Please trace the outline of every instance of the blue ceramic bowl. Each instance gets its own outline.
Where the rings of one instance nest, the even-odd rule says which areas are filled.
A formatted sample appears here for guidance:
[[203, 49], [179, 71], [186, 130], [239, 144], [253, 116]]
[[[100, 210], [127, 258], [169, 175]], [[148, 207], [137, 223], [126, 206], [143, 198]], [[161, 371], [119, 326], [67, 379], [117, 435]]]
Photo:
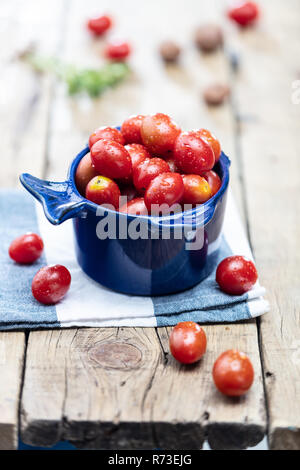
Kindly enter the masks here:
[[[97, 205], [81, 196], [75, 185], [75, 176], [77, 167], [80, 161], [90, 150], [87, 146], [76, 157], [70, 167], [67, 181], [61, 182], [44, 181], [25, 173], [20, 178], [22, 184], [32, 195], [42, 203], [46, 217], [51, 223], [57, 225], [72, 217], [75, 236], [76, 255], [79, 264], [86, 274], [104, 286], [123, 293], [138, 295], [158, 295], [174, 293], [189, 288], [208, 276], [215, 267], [225, 208], [229, 176], [230, 160], [223, 152], [215, 168], [222, 180], [222, 186], [216, 195], [204, 204], [191, 210], [164, 217], [133, 216], [107, 209]], [[99, 238], [99, 223], [103, 225], [108, 224], [117, 227], [113, 236]], [[133, 224], [139, 223], [143, 233], [143, 238], [129, 237], [123, 235]]]

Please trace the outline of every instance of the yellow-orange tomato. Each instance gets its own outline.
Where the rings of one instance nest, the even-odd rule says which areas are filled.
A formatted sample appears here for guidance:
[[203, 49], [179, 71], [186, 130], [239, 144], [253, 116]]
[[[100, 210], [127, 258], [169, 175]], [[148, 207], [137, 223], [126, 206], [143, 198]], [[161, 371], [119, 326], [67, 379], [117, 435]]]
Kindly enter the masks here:
[[212, 197], [212, 192], [207, 180], [203, 177], [196, 175], [188, 174], [190, 175], [182, 175], [184, 186], [184, 191], [182, 201], [185, 204], [200, 204], [205, 202]]
[[117, 209], [119, 205], [120, 191], [118, 185], [114, 181], [109, 178], [102, 176], [95, 176], [88, 184], [86, 190], [86, 198], [95, 203], [101, 205], [105, 204], [110, 205]]

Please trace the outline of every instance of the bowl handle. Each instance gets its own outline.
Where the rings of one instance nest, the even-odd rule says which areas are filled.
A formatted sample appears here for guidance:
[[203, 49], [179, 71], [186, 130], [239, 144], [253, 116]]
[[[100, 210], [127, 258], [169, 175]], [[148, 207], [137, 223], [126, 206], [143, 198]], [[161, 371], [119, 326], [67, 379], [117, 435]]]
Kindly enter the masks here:
[[60, 224], [66, 220], [77, 216], [84, 210], [86, 203], [81, 196], [74, 191], [70, 182], [69, 181], [61, 182], [52, 182], [39, 179], [27, 173], [23, 173], [20, 177], [20, 180], [23, 186], [38, 200], [42, 203], [45, 215], [50, 222], [55, 225]]

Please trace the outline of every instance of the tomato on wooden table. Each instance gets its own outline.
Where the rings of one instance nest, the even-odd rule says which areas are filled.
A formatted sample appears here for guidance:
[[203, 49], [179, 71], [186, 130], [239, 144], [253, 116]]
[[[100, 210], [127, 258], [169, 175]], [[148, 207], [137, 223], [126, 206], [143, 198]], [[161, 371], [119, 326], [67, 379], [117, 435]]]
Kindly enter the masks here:
[[202, 174], [204, 175], [202, 175], [207, 181], [210, 187], [212, 192], [212, 196], [216, 194], [219, 190], [222, 184], [221, 180], [217, 173], [215, 171], [211, 170], [209, 171]]
[[214, 364], [212, 373], [214, 382], [218, 390], [222, 393], [229, 396], [240, 396], [246, 393], [252, 385], [254, 378], [254, 372], [252, 364], [249, 358], [242, 352], [235, 350], [229, 350], [222, 353], [218, 358]]
[[29, 232], [18, 237], [10, 244], [9, 251], [9, 256], [16, 262], [20, 264], [31, 264], [35, 262], [41, 255], [43, 251], [44, 246], [42, 238], [38, 234]]
[[125, 143], [129, 144], [134, 143], [138, 144], [142, 144], [141, 131], [141, 127], [143, 119], [146, 116], [142, 115], [136, 115], [130, 117], [124, 121], [121, 127], [121, 132], [124, 138], [125, 142]]
[[[160, 174], [153, 179], [150, 183], [145, 193], [145, 203], [148, 210], [150, 212], [153, 214], [160, 213], [164, 214], [169, 212], [170, 207], [177, 203], [181, 201], [184, 191], [184, 186], [181, 174], [176, 173], [166, 172]], [[154, 207], [159, 206], [161, 207]]]
[[210, 145], [195, 131], [185, 132], [180, 134], [175, 143], [174, 150], [174, 158], [177, 165], [182, 172], [188, 174], [197, 174], [201, 176], [203, 172], [211, 170], [215, 163], [215, 158], [214, 153]]
[[112, 22], [111, 18], [107, 15], [103, 15], [98, 17], [92, 18], [88, 20], [87, 25], [88, 29], [96, 36], [100, 36], [102, 35], [111, 28]]
[[45, 266], [39, 270], [34, 277], [32, 283], [32, 293], [36, 300], [44, 304], [48, 305], [55, 304], [61, 300], [65, 295], [69, 289], [71, 282], [71, 275], [68, 269], [61, 265]]
[[212, 192], [209, 184], [205, 178], [198, 175], [188, 174], [190, 175], [182, 175], [183, 182], [184, 186], [184, 191], [182, 201], [185, 204], [202, 204], [212, 197]]
[[240, 26], [245, 27], [254, 23], [257, 19], [259, 15], [259, 10], [257, 4], [253, 2], [249, 1], [250, 2], [240, 2], [228, 10], [228, 17], [234, 21]]
[[143, 197], [138, 197], [140, 198], [135, 198], [130, 201], [122, 206], [119, 210], [121, 212], [126, 213], [132, 215], [148, 215], [148, 211]]
[[152, 116], [145, 116], [142, 121], [141, 130], [141, 135], [143, 143], [149, 151], [151, 153], [155, 155], [164, 156], [173, 150], [176, 139], [181, 132], [180, 128], [176, 125], [168, 115], [162, 113], [158, 113]]
[[115, 128], [111, 127], [105, 127], [105, 126], [97, 129], [90, 135], [89, 140], [89, 148], [91, 149], [92, 146], [98, 141], [102, 139], [106, 139], [115, 141], [122, 145], [124, 145], [124, 140], [123, 136], [119, 130]]
[[124, 146], [113, 140], [101, 139], [94, 144], [91, 149], [91, 157], [92, 163], [99, 175], [105, 176], [109, 178], [115, 178], [117, 179], [130, 177], [132, 172], [132, 165], [130, 155]]
[[218, 266], [216, 272], [216, 281], [219, 285], [220, 289], [224, 292], [231, 295], [241, 295], [250, 290], [256, 282], [258, 278], [257, 270], [253, 262], [242, 256], [234, 255], [223, 259]]
[[114, 181], [109, 178], [102, 176], [96, 176], [89, 182], [86, 188], [86, 198], [91, 201], [97, 204], [101, 205], [105, 204], [108, 205], [112, 205], [116, 210], [119, 205], [119, 199], [121, 194], [118, 185]]
[[131, 52], [131, 48], [128, 42], [122, 41], [114, 41], [109, 43], [108, 43], [105, 49], [104, 53], [107, 58], [114, 61], [122, 61], [127, 58], [130, 54]]
[[75, 180], [76, 186], [81, 195], [85, 196], [86, 187], [90, 180], [95, 177], [98, 173], [94, 167], [93, 167], [90, 154], [86, 154], [81, 160], [78, 166], [76, 171]]
[[207, 345], [206, 335], [204, 331], [197, 323], [190, 321], [180, 322], [172, 329], [169, 340], [170, 350], [174, 358], [180, 362], [186, 364], [190, 364], [199, 361], [206, 351], [206, 343]]
[[157, 176], [162, 173], [170, 171], [168, 164], [164, 160], [160, 158], [154, 158], [156, 157], [150, 159], [146, 159], [134, 167], [133, 172], [133, 181], [134, 185], [137, 189], [139, 191], [143, 193], [148, 187], [151, 181]]

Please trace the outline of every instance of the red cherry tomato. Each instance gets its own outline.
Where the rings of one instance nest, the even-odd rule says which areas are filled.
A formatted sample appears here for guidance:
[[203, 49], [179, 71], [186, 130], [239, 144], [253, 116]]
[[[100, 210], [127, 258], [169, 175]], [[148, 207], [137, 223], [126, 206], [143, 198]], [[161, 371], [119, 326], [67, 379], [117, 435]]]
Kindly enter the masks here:
[[168, 164], [171, 172], [178, 173], [180, 173], [179, 168], [177, 166], [175, 161], [173, 157], [169, 157], [164, 160], [168, 163]]
[[151, 158], [150, 154], [144, 146], [140, 144], [129, 144], [125, 146], [125, 148], [128, 152], [130, 156], [132, 164], [132, 168], [134, 169], [138, 164], [147, 159]]
[[234, 21], [241, 26], [244, 27], [254, 23], [257, 19], [259, 15], [259, 10], [257, 4], [253, 2], [240, 2], [234, 7], [228, 10], [228, 17]]
[[221, 148], [220, 143], [211, 132], [207, 130], [202, 128], [197, 131], [202, 139], [209, 144], [212, 149], [214, 153], [215, 159], [215, 163], [219, 160], [221, 153]]
[[[180, 202], [182, 198], [184, 191], [184, 186], [181, 174], [175, 173], [167, 172], [157, 175], [150, 183], [145, 193], [145, 203], [148, 210], [150, 212], [153, 214], [160, 213], [164, 214], [169, 212], [169, 208], [173, 205]], [[165, 207], [156, 208], [154, 205], [165, 206]]]
[[126, 178], [131, 176], [132, 170], [131, 158], [127, 150], [119, 143], [112, 140], [103, 139], [96, 142], [91, 149], [91, 156], [92, 164], [100, 175], [106, 176], [109, 178]]
[[102, 176], [96, 176], [89, 182], [86, 188], [86, 198], [91, 201], [97, 204], [101, 205], [105, 204], [115, 206], [113, 207], [118, 208], [119, 204], [120, 192], [118, 185], [112, 180], [106, 177]]
[[131, 52], [131, 48], [128, 42], [120, 41], [115, 41], [108, 44], [107, 45], [104, 52], [105, 55], [108, 59], [116, 61], [121, 61], [128, 57], [129, 56]]
[[221, 290], [228, 294], [235, 295], [241, 295], [250, 290], [256, 282], [258, 277], [256, 268], [253, 262], [242, 256], [230, 256], [221, 261], [216, 270], [216, 280]]
[[98, 141], [102, 139], [106, 139], [115, 141], [122, 145], [124, 145], [124, 139], [120, 131], [115, 128], [109, 127], [101, 127], [97, 129], [90, 135], [89, 140], [89, 148], [90, 148]]
[[37, 260], [41, 255], [43, 251], [44, 246], [43, 241], [40, 236], [34, 233], [27, 233], [16, 238], [11, 244], [9, 248], [9, 256], [16, 262], [20, 264], [31, 264]]
[[137, 197], [138, 196], [138, 192], [137, 192], [136, 188], [130, 185], [125, 185], [121, 190], [121, 196], [126, 197], [128, 202]]
[[61, 265], [45, 266], [39, 270], [34, 277], [32, 283], [32, 293], [36, 300], [46, 305], [55, 304], [61, 300], [65, 295], [69, 289], [71, 281], [71, 277], [70, 273], [67, 268]]
[[145, 204], [143, 196], [138, 198], [132, 199], [131, 201], [123, 205], [118, 211], [123, 212], [132, 215], [148, 215], [148, 211]]
[[196, 323], [191, 321], [179, 322], [173, 329], [171, 333], [169, 342], [170, 346], [170, 350], [174, 358], [180, 362], [186, 364], [190, 364], [199, 361], [206, 351], [206, 345], [207, 343], [205, 331]]
[[191, 175], [182, 175], [184, 186], [184, 192], [182, 202], [185, 204], [201, 204], [205, 202], [212, 197], [212, 192], [209, 184], [206, 179], [198, 175], [194, 175], [190, 174]]
[[193, 131], [189, 132], [185, 132], [180, 134], [176, 141], [174, 149], [174, 159], [181, 171], [187, 174], [196, 174], [201, 175], [203, 172], [208, 171], [214, 166], [215, 160], [214, 153], [209, 144], [204, 141], [197, 132]]
[[158, 113], [152, 116], [145, 116], [142, 122], [141, 129], [141, 134], [142, 140], [147, 149], [153, 154], [162, 156], [173, 150], [176, 139], [181, 132], [177, 125], [176, 125], [167, 114]]
[[112, 22], [111, 18], [108, 16], [104, 15], [99, 17], [89, 19], [87, 23], [87, 26], [90, 31], [96, 36], [100, 36], [104, 34], [105, 32], [111, 28]]
[[214, 364], [213, 369], [213, 379], [218, 390], [222, 393], [229, 396], [240, 396], [246, 393], [252, 385], [254, 377], [254, 372], [252, 364], [249, 358], [243, 353], [236, 350], [228, 350], [220, 355]]
[[76, 186], [81, 195], [85, 196], [86, 187], [89, 181], [96, 176], [97, 176], [97, 172], [93, 166], [92, 165], [91, 157], [90, 154], [86, 154], [81, 160], [78, 166], [76, 171], [75, 180]]
[[121, 128], [121, 132], [123, 136], [126, 143], [129, 144], [134, 143], [138, 144], [142, 144], [141, 131], [141, 127], [144, 116], [145, 115], [136, 115], [130, 117], [124, 121]]
[[150, 159], [146, 159], [134, 167], [133, 172], [133, 181], [134, 185], [138, 191], [143, 192], [147, 189], [151, 181], [157, 176], [162, 173], [170, 171], [168, 164], [163, 160], [159, 158], [154, 158]]
[[202, 175], [207, 181], [210, 187], [212, 192], [212, 196], [216, 194], [219, 190], [221, 186], [222, 183], [220, 178], [217, 173], [212, 170], [209, 171], [202, 174], [204, 175]]

